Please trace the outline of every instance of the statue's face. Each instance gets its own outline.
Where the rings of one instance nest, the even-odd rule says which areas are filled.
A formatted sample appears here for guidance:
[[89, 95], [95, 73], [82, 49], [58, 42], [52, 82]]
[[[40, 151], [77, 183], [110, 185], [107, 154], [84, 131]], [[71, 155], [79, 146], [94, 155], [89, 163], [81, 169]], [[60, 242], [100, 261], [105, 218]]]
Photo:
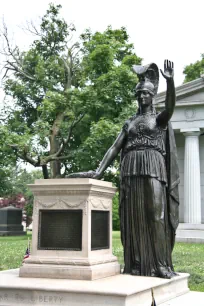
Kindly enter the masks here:
[[151, 105], [152, 103], [152, 95], [146, 90], [142, 90], [140, 91], [139, 91], [137, 95], [138, 95], [138, 101], [140, 105], [140, 106], [144, 106], [147, 107]]

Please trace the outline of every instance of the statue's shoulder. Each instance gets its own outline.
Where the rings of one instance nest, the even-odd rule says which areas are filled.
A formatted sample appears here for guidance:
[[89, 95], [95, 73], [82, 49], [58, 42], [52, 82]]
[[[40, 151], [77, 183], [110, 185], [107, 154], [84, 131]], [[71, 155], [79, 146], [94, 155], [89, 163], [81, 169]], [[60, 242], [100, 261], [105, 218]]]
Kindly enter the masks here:
[[138, 115], [137, 114], [137, 113], [133, 115], [128, 119], [126, 120], [123, 126], [123, 131], [124, 129], [127, 133], [129, 125], [129, 124], [136, 119]]
[[137, 112], [136, 114], [132, 115], [128, 120], [131, 122], [135, 120], [138, 116]]

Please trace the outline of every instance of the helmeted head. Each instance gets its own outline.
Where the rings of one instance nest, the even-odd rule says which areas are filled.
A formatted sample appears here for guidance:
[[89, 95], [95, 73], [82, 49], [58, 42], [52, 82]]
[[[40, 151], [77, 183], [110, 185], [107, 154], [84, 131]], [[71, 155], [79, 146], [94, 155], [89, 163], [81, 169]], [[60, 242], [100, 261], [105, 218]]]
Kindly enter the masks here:
[[147, 106], [152, 105], [152, 102], [153, 98], [157, 93], [159, 81], [159, 72], [158, 68], [156, 64], [153, 63], [145, 66], [134, 65], [133, 67], [133, 71], [137, 74], [139, 79], [139, 83], [136, 85], [135, 92], [140, 106]]
[[153, 83], [149, 81], [151, 80], [147, 79], [144, 79], [144, 80], [139, 82], [136, 86], [135, 91], [135, 92], [137, 96], [139, 92], [144, 91], [148, 91], [150, 95], [154, 96], [154, 88], [155, 90]]
[[136, 93], [140, 90], [144, 88], [147, 89], [154, 97], [157, 93], [159, 81], [159, 71], [157, 65], [153, 63], [152, 63], [145, 66], [135, 65], [133, 65], [133, 70], [137, 75], [139, 79], [139, 82], [136, 87]]
[[150, 81], [149, 79], [144, 79], [144, 80], [139, 82], [136, 87], [135, 90], [136, 96], [140, 106], [142, 107], [146, 107], [152, 105], [152, 99], [154, 95], [154, 86]]

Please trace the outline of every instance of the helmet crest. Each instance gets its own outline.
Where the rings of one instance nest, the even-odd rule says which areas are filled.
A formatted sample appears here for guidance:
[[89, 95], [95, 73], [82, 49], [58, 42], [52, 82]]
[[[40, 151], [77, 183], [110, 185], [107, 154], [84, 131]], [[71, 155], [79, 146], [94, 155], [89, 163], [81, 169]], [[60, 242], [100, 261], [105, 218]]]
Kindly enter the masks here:
[[158, 66], [154, 63], [152, 63], [145, 66], [137, 65], [133, 65], [133, 71], [138, 75], [139, 81], [139, 82], [136, 87], [136, 93], [139, 91], [143, 90], [147, 90], [148, 91], [154, 96], [157, 94], [159, 82], [159, 73]]

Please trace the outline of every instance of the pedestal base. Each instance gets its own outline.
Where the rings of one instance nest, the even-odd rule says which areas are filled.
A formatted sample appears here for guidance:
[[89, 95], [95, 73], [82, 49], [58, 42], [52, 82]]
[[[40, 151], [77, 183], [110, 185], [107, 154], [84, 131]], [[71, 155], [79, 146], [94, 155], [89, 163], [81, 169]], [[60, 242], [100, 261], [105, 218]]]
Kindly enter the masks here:
[[111, 262], [109, 263], [99, 264], [90, 266], [64, 265], [58, 264], [60, 265], [38, 264], [27, 264], [21, 267], [19, 274], [20, 277], [45, 278], [69, 279], [80, 280], [94, 280], [115, 275], [120, 274], [120, 265], [116, 262]]
[[79, 306], [83, 305], [90, 306], [101, 306], [105, 305], [116, 306], [144, 306], [151, 305], [151, 288], [154, 289], [155, 300], [157, 305], [184, 294], [189, 291], [187, 283], [189, 274], [181, 274], [178, 276], [169, 280], [158, 278], [137, 276], [125, 275], [118, 275], [93, 281], [72, 280], [58, 279], [24, 278], [19, 278], [19, 270], [8, 270], [6, 271], [0, 272], [0, 305], [8, 306], [13, 305], [27, 305], [60, 305]]

